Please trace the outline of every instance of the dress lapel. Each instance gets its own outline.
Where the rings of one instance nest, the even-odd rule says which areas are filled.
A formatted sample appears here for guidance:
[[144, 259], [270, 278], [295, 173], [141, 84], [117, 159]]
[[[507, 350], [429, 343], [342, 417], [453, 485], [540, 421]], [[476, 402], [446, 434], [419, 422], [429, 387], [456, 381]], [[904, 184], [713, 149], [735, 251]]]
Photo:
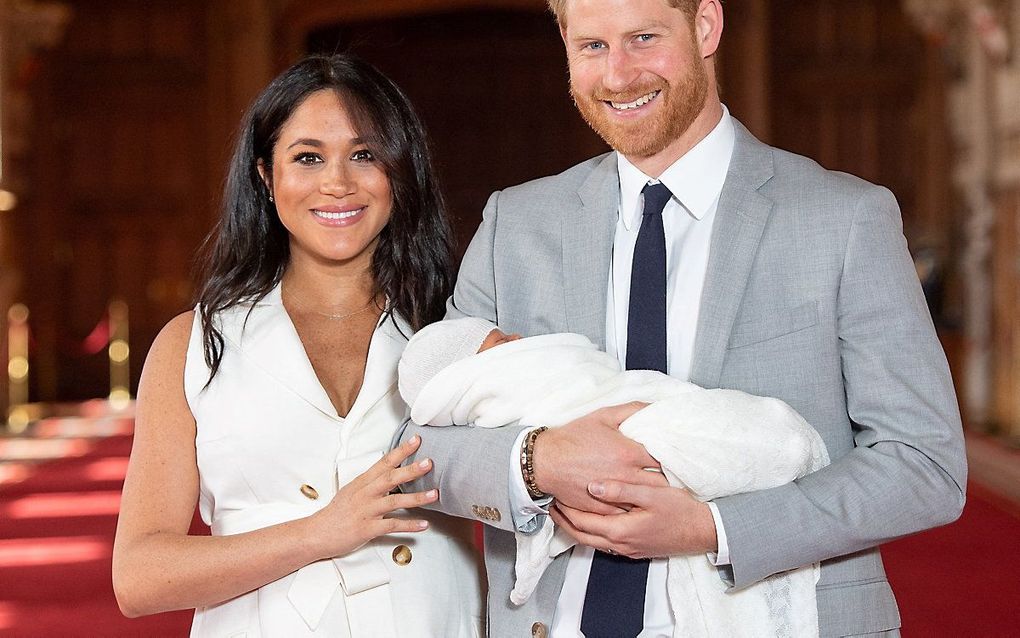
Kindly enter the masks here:
[[[397, 368], [400, 357], [413, 331], [410, 326], [399, 314], [383, 314], [371, 340], [362, 386], [357, 397], [346, 418], [350, 423], [357, 424], [380, 401], [395, 391], [397, 384]], [[352, 431], [348, 430], [345, 434], [348, 438]]]
[[712, 234], [709, 262], [702, 297], [690, 378], [692, 382], [707, 388], [718, 387], [726, 348], [734, 321], [740, 305], [764, 229], [773, 207], [773, 202], [757, 191], [773, 176], [772, 149], [752, 136], [740, 123], [735, 121], [736, 140], [729, 171], [721, 193]]
[[294, 326], [281, 301], [280, 286], [278, 285], [248, 311], [248, 306], [238, 306], [220, 315], [224, 337], [251, 362], [332, 420], [342, 422], [316, 375]]
[[332, 420], [339, 422], [349, 421], [355, 423], [395, 388], [397, 364], [409, 337], [413, 332], [405, 320], [398, 315], [383, 315], [372, 337], [362, 386], [353, 406], [345, 418], [339, 416], [317, 377], [294, 326], [281, 301], [279, 285], [256, 304], [248, 316], [247, 307], [238, 307], [220, 316], [225, 338], [251, 362]]
[[596, 166], [588, 178], [577, 191], [579, 201], [561, 216], [565, 306], [569, 331], [583, 334], [604, 349], [605, 344], [606, 299], [612, 252], [613, 236], [620, 195], [616, 153], [608, 153]]

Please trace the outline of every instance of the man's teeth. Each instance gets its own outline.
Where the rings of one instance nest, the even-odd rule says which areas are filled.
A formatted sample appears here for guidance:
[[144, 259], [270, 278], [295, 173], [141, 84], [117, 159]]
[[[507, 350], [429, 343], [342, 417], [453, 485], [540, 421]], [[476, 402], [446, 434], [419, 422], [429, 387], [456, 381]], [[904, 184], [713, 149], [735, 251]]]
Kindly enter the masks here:
[[313, 214], [321, 218], [331, 220], [336, 220], [349, 218], [361, 212], [364, 208], [360, 208], [355, 210], [342, 212], [329, 212], [318, 210], [313, 210]]
[[659, 94], [660, 90], [656, 90], [641, 97], [631, 102], [626, 103], [614, 102], [610, 102], [613, 108], [620, 110], [625, 110], [637, 108], [647, 103]]

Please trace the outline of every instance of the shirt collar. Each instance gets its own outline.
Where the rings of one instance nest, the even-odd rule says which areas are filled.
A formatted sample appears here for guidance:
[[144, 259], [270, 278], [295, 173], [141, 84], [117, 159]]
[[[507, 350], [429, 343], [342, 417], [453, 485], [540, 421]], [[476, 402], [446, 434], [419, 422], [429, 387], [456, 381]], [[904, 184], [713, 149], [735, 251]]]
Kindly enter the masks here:
[[640, 223], [641, 212], [639, 196], [646, 183], [659, 181], [666, 185], [676, 199], [690, 215], [699, 220], [705, 216], [720, 195], [730, 163], [735, 142], [735, 132], [733, 120], [724, 104], [722, 118], [708, 135], [664, 171], [657, 180], [646, 175], [621, 154], [617, 153], [621, 200], [620, 214], [625, 227], [630, 230]]

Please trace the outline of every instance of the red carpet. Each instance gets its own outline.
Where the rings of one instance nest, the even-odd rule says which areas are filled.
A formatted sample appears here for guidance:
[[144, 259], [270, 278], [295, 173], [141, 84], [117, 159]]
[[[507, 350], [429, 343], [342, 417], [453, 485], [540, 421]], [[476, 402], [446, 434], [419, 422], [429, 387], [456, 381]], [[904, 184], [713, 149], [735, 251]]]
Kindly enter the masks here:
[[[117, 607], [111, 584], [111, 556], [121, 489], [131, 444], [131, 419], [105, 417], [96, 419], [46, 420], [33, 430], [37, 438], [0, 441], [0, 488], [0, 637], [187, 636], [193, 612], [183, 611], [136, 619], [123, 618]], [[39, 457], [66, 451], [68, 458], [35, 464]]]
[[[120, 489], [130, 448], [130, 418], [42, 422], [31, 440], [0, 440], [0, 482], [0, 636], [187, 636], [193, 612], [185, 611], [129, 620], [119, 614], [110, 584], [111, 554]], [[1020, 636], [1015, 607], [1020, 600], [1020, 504], [1006, 503], [977, 486], [972, 486], [964, 515], [956, 524], [889, 544], [883, 550], [889, 575], [900, 603], [905, 637]], [[33, 464], [33, 451], [66, 458]]]
[[970, 636], [993, 637], [1020, 637], [1020, 575], [1020, 505], [1006, 502], [975, 484], [968, 488], [968, 501], [960, 520], [951, 525], [890, 543], [882, 551], [890, 581], [899, 601], [904, 636], [922, 637], [935, 636], [955, 637]]

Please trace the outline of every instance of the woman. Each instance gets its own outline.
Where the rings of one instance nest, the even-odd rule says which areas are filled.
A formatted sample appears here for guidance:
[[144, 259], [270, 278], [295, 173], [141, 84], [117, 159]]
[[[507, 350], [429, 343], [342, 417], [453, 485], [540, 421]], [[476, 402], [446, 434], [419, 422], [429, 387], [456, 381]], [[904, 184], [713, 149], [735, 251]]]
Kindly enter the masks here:
[[[153, 343], [140, 381], [135, 436], [114, 549], [114, 586], [121, 609], [129, 616], [196, 607], [192, 636], [471, 636], [480, 634], [481, 586], [469, 523], [410, 508], [436, 501], [436, 492], [399, 494], [396, 487], [431, 470], [430, 462], [399, 466], [418, 447], [416, 440], [385, 453], [407, 410], [396, 393], [396, 363], [410, 333], [441, 317], [451, 284], [450, 231], [429, 161], [423, 128], [402, 92], [374, 68], [349, 56], [309, 57], [275, 79], [256, 100], [245, 118], [228, 177], [221, 220], [210, 245], [197, 310], [172, 319]], [[212, 537], [187, 535], [196, 500]]]

